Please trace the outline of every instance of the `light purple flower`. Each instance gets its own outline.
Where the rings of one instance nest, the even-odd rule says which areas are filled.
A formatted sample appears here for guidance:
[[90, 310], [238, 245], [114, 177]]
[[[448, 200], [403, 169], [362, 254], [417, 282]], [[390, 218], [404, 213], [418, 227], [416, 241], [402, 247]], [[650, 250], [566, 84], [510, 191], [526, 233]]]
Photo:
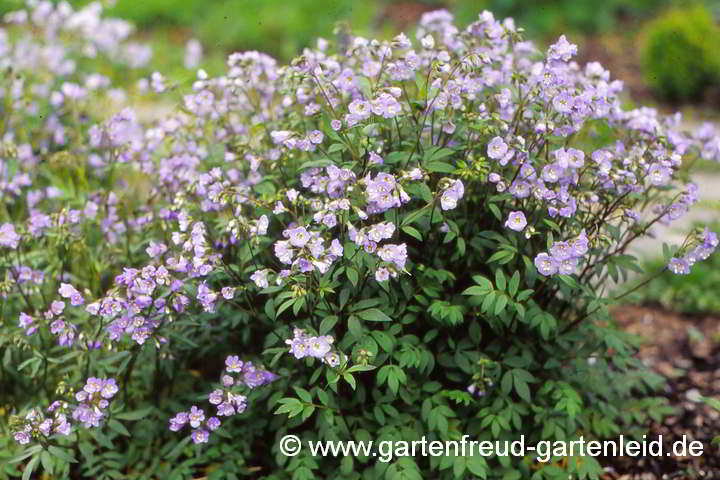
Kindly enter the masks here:
[[192, 440], [195, 444], [206, 443], [208, 442], [209, 438], [209, 432], [203, 429], [195, 429], [197, 430], [193, 430], [192, 435], [191, 433]]
[[501, 159], [507, 154], [508, 150], [508, 146], [501, 137], [497, 136], [492, 139], [488, 145], [487, 150], [488, 157], [492, 159], [497, 160]]
[[205, 419], [204, 411], [202, 409], [198, 409], [196, 406], [192, 406], [190, 411], [188, 415], [188, 420], [192, 428], [198, 428], [203, 420]]
[[258, 288], [266, 288], [269, 286], [268, 277], [269, 270], [265, 269], [259, 270], [254, 272], [250, 277], [250, 278], [255, 284]]
[[553, 275], [557, 273], [559, 268], [558, 261], [554, 258], [543, 252], [537, 255], [534, 260], [534, 264], [541, 275], [545, 276], [549, 276]]
[[451, 185], [451, 186], [445, 189], [441, 197], [441, 210], [450, 210], [456, 208], [458, 201], [463, 197], [464, 193], [464, 186], [460, 180], [455, 180]]
[[15, 432], [13, 435], [14, 440], [20, 444], [23, 445], [28, 444], [30, 441], [30, 436], [27, 432], [21, 431], [19, 432]]
[[387, 281], [390, 277], [390, 272], [387, 268], [383, 267], [379, 267], [376, 271], [375, 273], [375, 277], [376, 281], [380, 282]]
[[330, 352], [325, 355], [325, 356], [323, 360], [327, 365], [334, 368], [340, 365], [341, 359], [340, 354], [336, 352]]
[[220, 389], [217, 389], [210, 393], [208, 399], [209, 403], [213, 404], [214, 405], [218, 405], [223, 402], [224, 396], [224, 391]]
[[677, 275], [687, 275], [691, 272], [690, 266], [687, 260], [679, 258], [673, 257], [669, 262], [667, 266], [669, 270], [673, 273]]
[[571, 247], [573, 257], [580, 257], [584, 255], [588, 252], [589, 246], [589, 242], [587, 237], [584, 230], [579, 236], [569, 242]]
[[384, 261], [393, 263], [400, 270], [404, 269], [407, 259], [407, 246], [404, 244], [386, 244], [377, 250], [377, 255]]
[[563, 173], [563, 168], [556, 164], [550, 164], [544, 166], [541, 174], [544, 181], [551, 183], [557, 182]]
[[220, 427], [221, 423], [221, 421], [216, 417], [210, 417], [206, 422], [206, 426], [212, 431], [213, 431]]
[[331, 345], [334, 339], [330, 336], [322, 336], [318, 337], [312, 337], [307, 340], [307, 343], [309, 347], [309, 355], [316, 358], [323, 358], [331, 349]]
[[0, 226], [0, 246], [9, 247], [7, 248], [16, 249], [20, 240], [20, 236], [15, 232], [14, 225], [10, 223], [6, 223]]
[[185, 412], [179, 412], [174, 417], [170, 419], [170, 424], [169, 429], [172, 431], [178, 431], [182, 429], [184, 425], [188, 422], [188, 414]]
[[652, 165], [651, 165], [648, 171], [648, 179], [652, 185], [659, 186], [667, 184], [670, 179], [671, 175], [671, 170], [667, 167], [657, 163]]
[[548, 57], [550, 60], [568, 62], [577, 52], [577, 45], [569, 43], [564, 35], [561, 35], [556, 43], [550, 46], [548, 50]]
[[102, 386], [100, 390], [100, 393], [103, 398], [108, 399], [112, 398], [118, 391], [118, 387], [116, 383], [115, 379], [110, 378], [103, 381]]
[[522, 211], [514, 211], [509, 214], [508, 218], [505, 223], [505, 226], [510, 229], [519, 232], [523, 230], [527, 225], [527, 221], [525, 216]]
[[558, 271], [561, 274], [570, 275], [576, 272], [577, 266], [577, 258], [569, 258], [559, 262]]
[[233, 355], [227, 357], [225, 361], [226, 371], [231, 373], [236, 372], [241, 372], [243, 368], [244, 364], [239, 358], [239, 356]]
[[228, 416], [235, 415], [236, 411], [234, 407], [231, 403], [227, 402], [223, 402], [217, 406], [217, 415], [220, 416]]
[[289, 239], [289, 241], [292, 246], [300, 248], [306, 245], [310, 239], [310, 235], [307, 230], [303, 227], [296, 227], [298, 228], [291, 229], [287, 231]]
[[571, 246], [567, 242], [559, 241], [558, 242], [554, 242], [550, 249], [549, 253], [553, 257], [558, 261], [562, 261], [573, 257], [573, 252]]
[[167, 251], [167, 246], [163, 243], [157, 243], [151, 240], [149, 245], [146, 249], [146, 253], [152, 258], [155, 258], [161, 255]]

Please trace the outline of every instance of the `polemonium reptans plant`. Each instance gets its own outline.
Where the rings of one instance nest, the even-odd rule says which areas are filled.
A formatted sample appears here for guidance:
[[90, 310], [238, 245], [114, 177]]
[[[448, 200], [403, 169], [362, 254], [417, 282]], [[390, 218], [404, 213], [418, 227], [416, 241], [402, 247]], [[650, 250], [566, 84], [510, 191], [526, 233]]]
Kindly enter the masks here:
[[[0, 262], [3, 322], [0, 349], [4, 441], [24, 473], [38, 468], [70, 478], [342, 478], [538, 478], [597, 477], [602, 470], [596, 458], [555, 458], [552, 466], [528, 457], [398, 456], [385, 463], [371, 457], [283, 457], [277, 441], [289, 432], [305, 440], [453, 440], [469, 434], [476, 440], [552, 440], [641, 434], [646, 419], [661, 417], [668, 409], [652, 394], [663, 382], [633, 357], [633, 343], [610, 323], [607, 308], [623, 296], [621, 285], [639, 266], [627, 248], [656, 224], [677, 221], [698, 199], [696, 186], [685, 181], [694, 158], [720, 159], [720, 139], [711, 124], [686, 133], [680, 115], [662, 116], [654, 108], [622, 108], [622, 84], [598, 63], [576, 64], [577, 47], [562, 35], [545, 53], [524, 39], [510, 18], [501, 22], [485, 11], [469, 27], [456, 26], [446, 10], [424, 14], [412, 39], [403, 34], [385, 42], [340, 33], [334, 41], [323, 40], [286, 66], [257, 51], [231, 54], [224, 75], [212, 78], [200, 69], [191, 85], [176, 84], [156, 71], [143, 82], [147, 95], [184, 95], [176, 111], [147, 123], [127, 104], [128, 95], [90, 68], [100, 57], [138, 67], [150, 51], [127, 40], [131, 26], [103, 17], [96, 3], [77, 13], [64, 3], [32, 2], [28, 10], [9, 14], [9, 30], [0, 30], [3, 111], [0, 171]], [[665, 246], [666, 274], [684, 274], [718, 247], [715, 233], [692, 230], [683, 244]]]

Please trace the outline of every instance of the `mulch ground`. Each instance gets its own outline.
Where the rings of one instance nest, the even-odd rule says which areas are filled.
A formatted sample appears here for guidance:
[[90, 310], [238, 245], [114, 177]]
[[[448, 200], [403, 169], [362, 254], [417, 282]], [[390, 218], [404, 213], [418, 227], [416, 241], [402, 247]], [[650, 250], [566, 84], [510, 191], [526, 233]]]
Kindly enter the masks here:
[[672, 443], [685, 435], [690, 439], [702, 441], [705, 453], [700, 457], [680, 457], [616, 458], [605, 476], [606, 480], [720, 479], [720, 447], [712, 445], [712, 439], [720, 434], [720, 413], [708, 406], [701, 400], [700, 396], [720, 398], [720, 317], [704, 316], [683, 316], [651, 307], [622, 307], [613, 313], [617, 322], [628, 331], [639, 335], [646, 340], [637, 355], [651, 368], [669, 379], [663, 394], [677, 411], [660, 423], [651, 425], [650, 434], [655, 437], [663, 435], [665, 451], [669, 451]]

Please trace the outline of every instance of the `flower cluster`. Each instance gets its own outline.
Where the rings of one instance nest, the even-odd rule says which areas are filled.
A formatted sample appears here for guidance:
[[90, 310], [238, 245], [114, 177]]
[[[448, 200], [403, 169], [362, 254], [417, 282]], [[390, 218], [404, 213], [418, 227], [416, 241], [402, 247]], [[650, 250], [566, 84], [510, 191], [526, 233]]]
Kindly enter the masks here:
[[67, 404], [62, 402], [57, 401], [46, 410], [53, 415], [47, 416], [37, 409], [30, 410], [25, 416], [16, 430], [13, 434], [13, 439], [21, 445], [28, 444], [32, 438], [40, 436], [46, 438], [56, 434], [66, 436], [71, 434], [71, 426], [67, 419], [66, 413], [62, 413], [67, 409]]
[[75, 398], [79, 403], [72, 413], [72, 418], [82, 423], [85, 428], [96, 427], [100, 425], [100, 421], [104, 418], [106, 410], [110, 401], [118, 391], [118, 387], [114, 378], [105, 379], [89, 377], [83, 389], [75, 394]]
[[284, 341], [289, 347], [289, 351], [297, 359], [301, 359], [306, 357], [317, 358], [326, 364], [331, 367], [336, 367], [345, 361], [345, 356], [341, 352], [333, 350], [332, 346], [334, 342], [334, 338], [328, 335], [322, 336], [309, 336], [304, 329], [295, 328], [293, 332], [293, 338]]
[[221, 424], [220, 420], [216, 417], [211, 417], [206, 419], [204, 411], [193, 405], [189, 412], [180, 412], [170, 419], [170, 431], [179, 431], [187, 424], [193, 429], [191, 435], [193, 442], [197, 444], [202, 443], [208, 443], [210, 432], [218, 428]]
[[48, 416], [37, 409], [30, 410], [23, 419], [15, 424], [13, 437], [19, 444], [28, 444], [33, 437], [41, 436], [47, 438], [57, 434], [64, 436], [70, 435], [72, 428], [71, 419], [77, 422], [85, 428], [98, 427], [105, 416], [111, 400], [119, 390], [114, 379], [104, 379], [89, 377], [81, 390], [75, 393], [75, 400], [79, 403], [73, 404], [60, 400], [54, 401], [47, 409]]
[[549, 254], [545, 252], [540, 253], [535, 257], [534, 262], [535, 266], [540, 274], [544, 276], [550, 276], [556, 274], [570, 275], [576, 272], [578, 261], [586, 255], [589, 249], [588, 239], [585, 232], [581, 232], [578, 236], [571, 240], [567, 241], [557, 241], [553, 243], [549, 250]]
[[250, 362], [242, 362], [238, 356], [231, 355], [226, 358], [225, 362], [226, 368], [221, 377], [222, 388], [216, 389], [208, 395], [208, 401], [217, 408], [216, 416], [206, 417], [204, 411], [193, 405], [189, 412], [178, 412], [169, 422], [171, 431], [178, 431], [188, 424], [192, 429], [191, 437], [194, 443], [206, 443], [209, 439], [210, 433], [220, 427], [221, 423], [219, 417], [227, 417], [243, 413], [247, 407], [247, 396], [239, 393], [239, 389], [254, 389], [272, 382], [277, 379], [277, 375], [264, 369], [256, 367]]
[[700, 240], [696, 246], [690, 250], [682, 257], [672, 257], [666, 267], [674, 274], [685, 275], [689, 274], [693, 265], [697, 262], [707, 259], [717, 248], [719, 243], [718, 238], [716, 233], [711, 231], [706, 227]]
[[280, 272], [281, 277], [289, 276], [292, 272], [307, 273], [317, 270], [321, 273], [327, 272], [330, 267], [343, 253], [343, 248], [337, 239], [333, 239], [329, 248], [324, 245], [325, 241], [317, 231], [308, 231], [304, 226], [294, 226], [283, 231], [283, 236], [287, 239], [276, 242], [274, 246], [275, 254], [281, 263], [291, 265], [291, 269], [287, 269]]

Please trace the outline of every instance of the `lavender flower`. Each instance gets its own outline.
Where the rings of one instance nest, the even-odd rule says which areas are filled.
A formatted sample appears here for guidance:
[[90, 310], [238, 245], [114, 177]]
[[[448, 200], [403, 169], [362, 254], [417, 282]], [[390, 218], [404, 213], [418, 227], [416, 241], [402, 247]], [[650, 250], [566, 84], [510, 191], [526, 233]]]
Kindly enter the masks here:
[[241, 372], [243, 368], [244, 364], [239, 358], [240, 357], [236, 356], [228, 356], [225, 361], [226, 369], [229, 373], [237, 372]]
[[514, 211], [509, 214], [508, 218], [505, 223], [505, 226], [510, 229], [519, 232], [523, 230], [527, 226], [527, 222], [524, 213], [521, 211]]
[[456, 208], [458, 201], [463, 197], [464, 193], [464, 186], [460, 180], [456, 180], [447, 188], [443, 192], [441, 199], [441, 206], [442, 210], [450, 210]]
[[209, 438], [209, 432], [205, 430], [201, 429], [195, 429], [197, 430], [193, 430], [192, 435], [191, 433], [192, 440], [195, 444], [206, 443], [208, 442]]
[[0, 226], [0, 246], [7, 247], [11, 249], [16, 249], [18, 245], [20, 240], [20, 236], [15, 232], [14, 225], [9, 223], [6, 223]]
[[304, 247], [310, 239], [310, 235], [307, 230], [303, 227], [298, 227], [287, 231], [289, 239], [291, 245], [298, 248]]
[[566, 242], [559, 241], [561, 242], [554, 242], [550, 249], [549, 253], [552, 257], [558, 261], [561, 261], [569, 259], [573, 257], [573, 251], [570, 245]]
[[687, 260], [681, 258], [673, 257], [669, 262], [667, 268], [673, 273], [679, 275], [686, 275], [690, 273], [690, 266]]
[[492, 139], [488, 145], [487, 150], [488, 157], [492, 159], [497, 160], [502, 159], [507, 154], [508, 150], [508, 145], [504, 142], [502, 138], [497, 136]]
[[555, 274], [558, 272], [559, 266], [558, 262], [555, 258], [550, 256], [546, 253], [539, 253], [535, 258], [534, 263], [539, 273], [544, 276], [550, 276]]

